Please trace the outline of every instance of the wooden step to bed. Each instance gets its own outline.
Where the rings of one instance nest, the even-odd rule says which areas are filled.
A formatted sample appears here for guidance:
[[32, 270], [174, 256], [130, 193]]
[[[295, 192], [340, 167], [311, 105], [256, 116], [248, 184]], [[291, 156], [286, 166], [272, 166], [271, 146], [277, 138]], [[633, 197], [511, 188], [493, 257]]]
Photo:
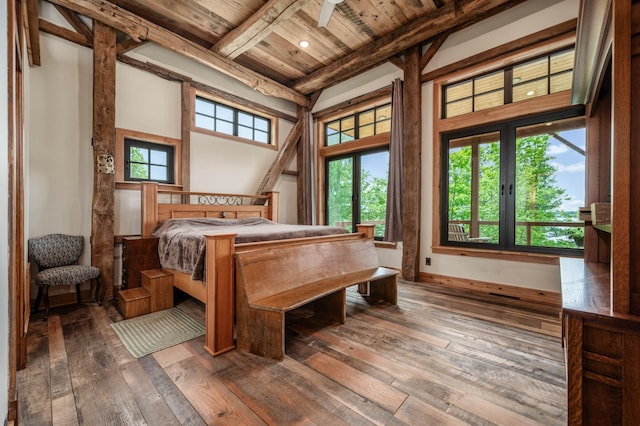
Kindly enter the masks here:
[[141, 271], [141, 287], [123, 290], [119, 291], [118, 308], [121, 314], [127, 319], [157, 311], [168, 309], [173, 307], [173, 275], [165, 272], [160, 269]]
[[118, 309], [125, 319], [127, 319], [150, 313], [150, 308], [151, 296], [148, 291], [141, 287], [118, 291]]
[[165, 272], [160, 269], [141, 271], [141, 282], [142, 288], [146, 290], [150, 295], [150, 312], [154, 312], [167, 309], [172, 308], [174, 304], [173, 295], [173, 275]]

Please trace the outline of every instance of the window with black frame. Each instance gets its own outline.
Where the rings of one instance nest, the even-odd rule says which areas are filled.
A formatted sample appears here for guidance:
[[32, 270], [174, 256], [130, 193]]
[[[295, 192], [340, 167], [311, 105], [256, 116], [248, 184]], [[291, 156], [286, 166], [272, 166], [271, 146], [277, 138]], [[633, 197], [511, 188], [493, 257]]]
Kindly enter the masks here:
[[339, 118], [325, 124], [325, 146], [332, 146], [384, 133], [390, 132], [391, 122], [391, 103], [387, 104]]
[[476, 129], [459, 131], [443, 135], [442, 143], [441, 210], [441, 244], [450, 246], [477, 247], [500, 250], [527, 251], [554, 254], [580, 254], [583, 246], [584, 224], [578, 217], [579, 207], [585, 204], [585, 123], [583, 107], [567, 111], [507, 122]]
[[226, 134], [265, 144], [271, 144], [271, 119], [246, 111], [223, 104], [204, 97], [196, 96], [195, 103], [195, 127], [210, 131]]
[[389, 148], [385, 148], [356, 152], [326, 159], [326, 216], [328, 225], [344, 227], [353, 232], [357, 224], [375, 224], [374, 237], [380, 240], [384, 236], [389, 162]]
[[174, 184], [174, 145], [155, 143], [128, 138], [124, 138], [125, 154], [125, 162], [124, 179], [127, 181], [151, 181], [170, 184]]

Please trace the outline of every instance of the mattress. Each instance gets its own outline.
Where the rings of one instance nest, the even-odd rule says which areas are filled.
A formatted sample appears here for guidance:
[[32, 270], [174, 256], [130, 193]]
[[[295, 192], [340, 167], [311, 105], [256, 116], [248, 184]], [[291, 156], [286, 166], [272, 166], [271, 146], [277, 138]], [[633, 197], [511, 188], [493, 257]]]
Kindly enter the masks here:
[[158, 252], [162, 267], [190, 274], [193, 280], [203, 280], [205, 275], [206, 243], [205, 235], [237, 233], [235, 243], [244, 243], [332, 235], [349, 233], [345, 228], [333, 226], [302, 225], [280, 224], [261, 218], [224, 219], [216, 218], [190, 218], [188, 219], [169, 219], [156, 226], [153, 231], [153, 235], [159, 238]]

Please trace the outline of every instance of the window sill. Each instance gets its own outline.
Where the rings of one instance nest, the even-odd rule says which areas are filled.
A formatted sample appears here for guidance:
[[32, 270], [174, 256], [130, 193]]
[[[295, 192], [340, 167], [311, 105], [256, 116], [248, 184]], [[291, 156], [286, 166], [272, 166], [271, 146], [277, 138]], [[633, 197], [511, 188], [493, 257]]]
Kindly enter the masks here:
[[213, 131], [208, 129], [193, 126], [191, 129], [194, 132], [207, 135], [214, 136], [220, 138], [244, 143], [260, 147], [267, 148], [274, 150], [278, 150], [278, 146], [272, 142], [268, 143], [260, 142], [225, 133]]
[[[140, 182], [124, 181], [115, 181], [115, 188], [121, 190], [140, 190]], [[182, 191], [182, 185], [170, 184], [158, 184], [158, 189], [168, 191]]]
[[391, 242], [379, 241], [375, 241], [375, 246], [376, 248], [391, 249], [396, 249], [397, 247], [397, 242]]
[[555, 265], [559, 265], [559, 255], [554, 255], [544, 254], [524, 252], [504, 251], [457, 247], [434, 246], [431, 253], [462, 256], [471, 257], [488, 258], [502, 260], [544, 264]]

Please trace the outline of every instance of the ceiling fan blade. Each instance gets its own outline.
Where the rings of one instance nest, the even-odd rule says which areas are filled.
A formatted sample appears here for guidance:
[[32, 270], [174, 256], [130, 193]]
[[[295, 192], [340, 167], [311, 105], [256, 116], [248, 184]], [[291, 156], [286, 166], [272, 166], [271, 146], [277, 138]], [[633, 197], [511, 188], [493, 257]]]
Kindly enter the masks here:
[[330, 19], [334, 9], [335, 5], [342, 2], [344, 0], [324, 0], [318, 21], [318, 27], [325, 27], [328, 23]]

